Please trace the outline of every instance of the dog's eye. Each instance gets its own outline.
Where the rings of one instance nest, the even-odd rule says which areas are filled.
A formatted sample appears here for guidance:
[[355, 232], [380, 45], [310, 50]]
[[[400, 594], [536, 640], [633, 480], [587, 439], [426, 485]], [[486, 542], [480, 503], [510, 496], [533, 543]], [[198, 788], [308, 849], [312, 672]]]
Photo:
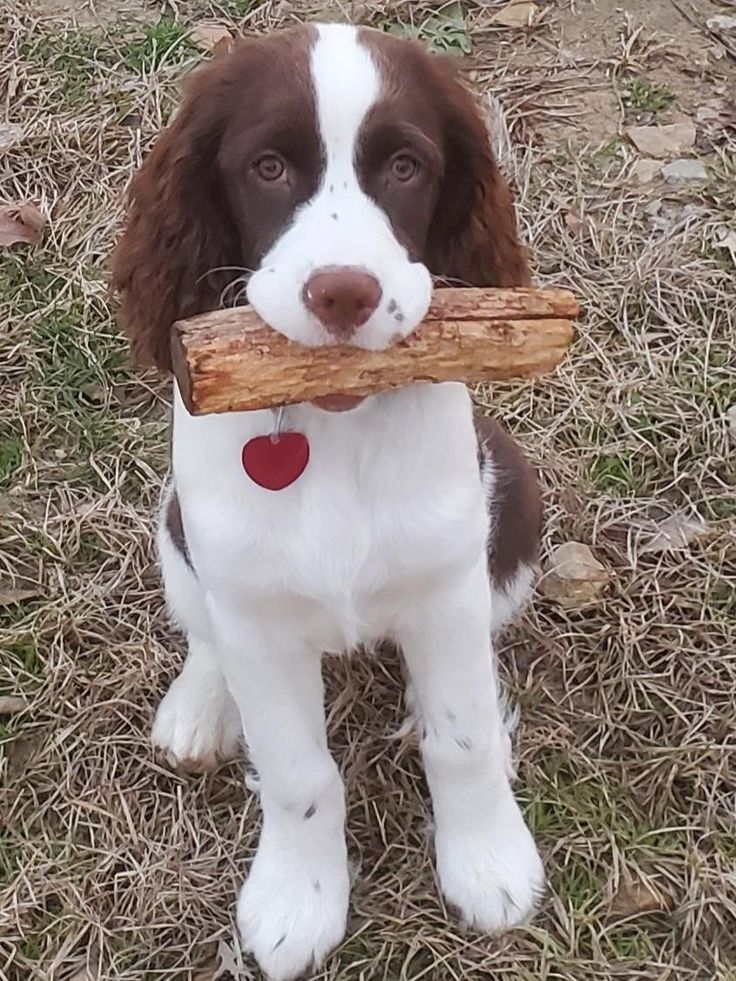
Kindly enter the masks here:
[[419, 170], [419, 163], [414, 157], [406, 153], [399, 153], [392, 158], [391, 163], [391, 174], [397, 180], [404, 183], [409, 181], [415, 177]]
[[256, 160], [253, 166], [256, 172], [261, 179], [265, 181], [272, 182], [277, 181], [283, 177], [285, 173], [285, 165], [282, 159], [278, 156], [274, 154], [264, 154]]

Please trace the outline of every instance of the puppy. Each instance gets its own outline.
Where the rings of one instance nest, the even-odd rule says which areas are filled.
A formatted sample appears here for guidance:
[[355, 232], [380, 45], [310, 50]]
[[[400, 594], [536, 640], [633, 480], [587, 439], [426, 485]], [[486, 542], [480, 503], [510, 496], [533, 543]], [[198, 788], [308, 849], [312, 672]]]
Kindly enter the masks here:
[[[495, 422], [476, 427], [466, 387], [422, 384], [361, 400], [331, 399], [286, 409], [193, 418], [174, 389], [172, 476], [162, 514], [158, 542], [168, 605], [189, 640], [186, 662], [157, 710], [153, 742], [175, 760], [205, 763], [235, 753], [242, 735], [259, 776], [263, 825], [259, 846], [238, 903], [238, 921], [244, 944], [270, 978], [286, 981], [319, 964], [345, 934], [349, 889], [343, 784], [326, 742], [320, 656], [390, 639], [404, 652], [433, 810], [438, 878], [447, 902], [480, 931], [497, 931], [527, 918], [543, 888], [543, 866], [510, 787], [509, 742], [500, 707], [491, 636], [526, 600], [533, 584], [541, 507], [535, 478], [515, 445]], [[134, 180], [127, 226], [115, 257], [114, 284], [121, 294], [121, 315], [136, 354], [168, 370], [172, 321], [245, 298], [275, 330], [304, 345], [345, 344], [384, 350], [416, 329], [428, 307], [433, 281], [480, 286], [518, 286], [529, 282], [509, 191], [498, 169], [478, 110], [447, 64], [405, 40], [351, 26], [311, 25], [242, 44], [194, 76], [185, 102]], [[285, 456], [287, 482], [272, 490], [274, 460], [253, 464], [253, 443], [268, 436]], [[300, 459], [290, 459], [286, 443], [300, 446]]]

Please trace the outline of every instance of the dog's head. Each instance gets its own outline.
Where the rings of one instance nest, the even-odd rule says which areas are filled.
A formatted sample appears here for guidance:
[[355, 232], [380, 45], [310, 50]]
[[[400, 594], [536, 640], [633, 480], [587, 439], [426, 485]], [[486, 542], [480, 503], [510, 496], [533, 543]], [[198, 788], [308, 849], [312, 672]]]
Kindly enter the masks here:
[[427, 55], [419, 46], [377, 32], [345, 26], [306, 26], [267, 38], [243, 41], [231, 54], [195, 74], [186, 100], [134, 180], [128, 222], [115, 257], [113, 283], [122, 295], [121, 315], [137, 355], [168, 370], [170, 330], [172, 321], [224, 305], [239, 292], [273, 328], [304, 344], [349, 343], [372, 349], [383, 349], [413, 331], [427, 311], [433, 276], [458, 285], [524, 285], [528, 279], [525, 256], [519, 244], [511, 197], [494, 159], [483, 122], [471, 98], [442, 59]]

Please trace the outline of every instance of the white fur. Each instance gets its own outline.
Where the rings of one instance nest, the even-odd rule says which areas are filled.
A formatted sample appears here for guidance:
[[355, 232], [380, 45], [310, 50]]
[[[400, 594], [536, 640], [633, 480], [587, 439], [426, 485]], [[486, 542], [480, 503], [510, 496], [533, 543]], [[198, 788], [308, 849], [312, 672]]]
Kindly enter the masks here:
[[[174, 392], [173, 475], [194, 573], [161, 529], [160, 553], [170, 609], [189, 635], [190, 653], [182, 673], [162, 703], [153, 732], [156, 743], [176, 758], [231, 752], [235, 731], [231, 705], [237, 705], [251, 759], [258, 771], [264, 821], [260, 844], [238, 904], [238, 921], [244, 943], [271, 979], [289, 981], [320, 962], [343, 937], [349, 904], [344, 795], [340, 775], [327, 747], [320, 660], [323, 651], [341, 652], [388, 637], [402, 646], [411, 676], [435, 818], [438, 871], [443, 890], [465, 920], [489, 931], [510, 925], [528, 915], [544, 880], [540, 860], [511, 792], [508, 773], [508, 745], [498, 693], [491, 642], [492, 600], [486, 564], [487, 502], [479, 474], [471, 401], [464, 385], [418, 385], [367, 399], [350, 413], [331, 414], [305, 404], [286, 410], [285, 426], [306, 434], [312, 450], [308, 468], [296, 482], [278, 493], [261, 489], [243, 473], [240, 451], [249, 438], [273, 431], [270, 411], [192, 418]], [[352, 167], [353, 142], [360, 122], [379, 91], [375, 67], [351, 28], [322, 28], [311, 62], [327, 159], [326, 181], [252, 278], [248, 297], [275, 327], [303, 341], [319, 343], [322, 335], [299, 301], [302, 280], [312, 267], [340, 261], [363, 264], [381, 278], [385, 300], [394, 297], [406, 314], [406, 331], [420, 319], [430, 296], [427, 270], [409, 263], [380, 211], [359, 190]], [[372, 346], [384, 346], [395, 329], [383, 305], [364, 328]], [[503, 599], [493, 598], [495, 623], [510, 610], [520, 590], [513, 586]], [[345, 223], [324, 220], [332, 207], [340, 207]]]

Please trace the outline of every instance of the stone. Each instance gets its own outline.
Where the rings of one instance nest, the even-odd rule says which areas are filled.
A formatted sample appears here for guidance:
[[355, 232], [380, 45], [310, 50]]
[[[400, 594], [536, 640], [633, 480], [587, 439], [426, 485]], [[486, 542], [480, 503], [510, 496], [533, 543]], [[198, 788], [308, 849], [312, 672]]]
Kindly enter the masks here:
[[667, 164], [662, 169], [662, 176], [670, 183], [701, 181], [707, 179], [707, 171], [705, 165], [699, 160], [695, 158], [679, 158]]
[[690, 149], [694, 145], [696, 134], [696, 128], [694, 122], [689, 118], [681, 121], [663, 126], [629, 126], [624, 130], [625, 134], [642, 154], [650, 158], [666, 159], [677, 156]]
[[581, 608], [596, 602], [611, 579], [611, 572], [600, 562], [596, 559], [587, 545], [577, 542], [567, 542], [554, 548], [547, 561], [539, 587], [542, 594], [567, 609]]
[[650, 183], [660, 172], [662, 167], [662, 162], [658, 160], [649, 158], [642, 158], [637, 160], [632, 168], [632, 174], [640, 184]]

